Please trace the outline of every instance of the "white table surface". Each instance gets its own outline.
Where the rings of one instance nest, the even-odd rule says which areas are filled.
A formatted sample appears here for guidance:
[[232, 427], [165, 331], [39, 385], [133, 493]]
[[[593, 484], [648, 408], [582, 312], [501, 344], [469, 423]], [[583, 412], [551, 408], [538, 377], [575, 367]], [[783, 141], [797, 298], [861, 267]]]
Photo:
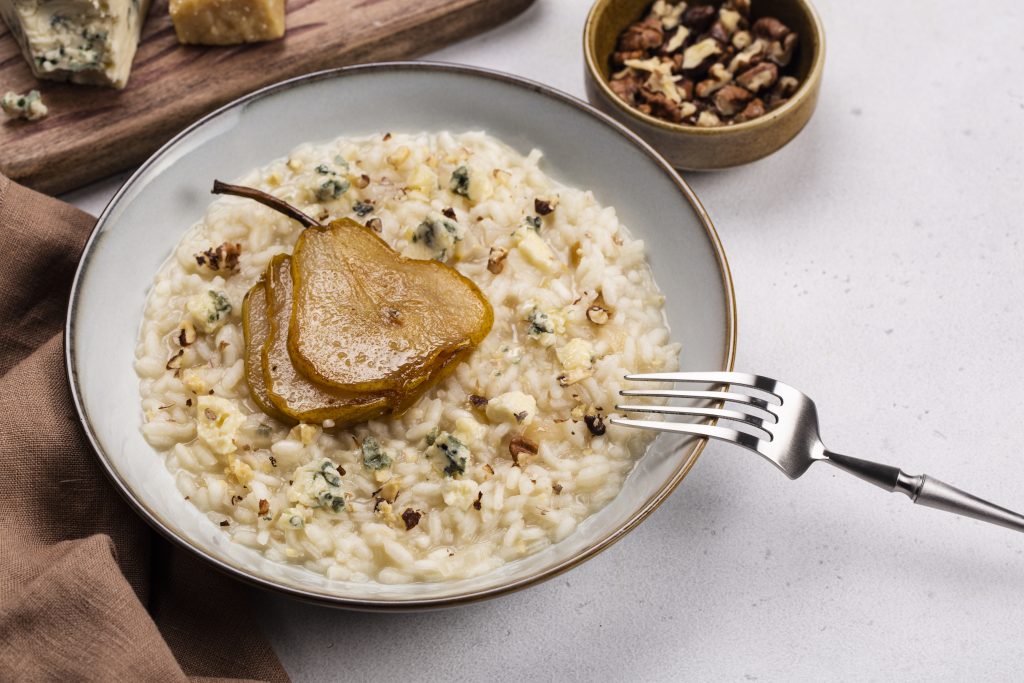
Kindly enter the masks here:
[[[829, 447], [932, 474], [1010, 507], [1024, 509], [1024, 455], [1016, 442], [1024, 427], [1024, 408], [1014, 384], [996, 381], [1024, 367], [1024, 251], [1021, 234], [1024, 204], [1024, 13], [1019, 3], [1003, 0], [974, 5], [948, 1], [856, 2], [818, 0], [829, 40], [821, 104], [809, 125], [790, 145], [766, 160], [727, 172], [687, 175], [718, 227], [733, 269], [739, 308], [738, 368], [781, 378], [816, 398]], [[674, 495], [627, 539], [571, 572], [527, 591], [466, 608], [424, 614], [370, 615], [322, 609], [267, 595], [260, 598], [263, 625], [294, 680], [792, 680], [1019, 680], [1024, 673], [1024, 535], [909, 504], [821, 464], [795, 483], [746, 452], [713, 443]], [[432, 58], [485, 66], [530, 77], [583, 97], [580, 34], [589, 0], [540, 0], [526, 14], [496, 31], [433, 54]], [[73, 202], [97, 213], [115, 190], [117, 178], [72, 194]]]

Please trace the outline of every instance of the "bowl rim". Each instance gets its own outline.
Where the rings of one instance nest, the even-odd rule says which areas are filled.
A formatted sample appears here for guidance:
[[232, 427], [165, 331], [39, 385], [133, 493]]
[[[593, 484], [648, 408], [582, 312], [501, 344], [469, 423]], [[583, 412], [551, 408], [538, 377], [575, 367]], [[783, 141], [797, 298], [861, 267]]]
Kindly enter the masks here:
[[816, 37], [817, 48], [812, 56], [811, 67], [795, 93], [781, 106], [764, 115], [745, 122], [724, 126], [704, 127], [669, 122], [642, 112], [629, 105], [613, 92], [601, 74], [594, 44], [598, 18], [615, 0], [596, 0], [587, 15], [583, 33], [583, 48], [585, 68], [588, 77], [604, 97], [625, 114], [656, 128], [679, 134], [711, 137], [756, 130], [770, 125], [796, 109], [818, 89], [823, 71], [825, 58], [825, 31], [819, 15], [809, 0], [792, 0], [808, 17]]
[[581, 100], [540, 83], [494, 70], [435, 61], [392, 61], [342, 67], [314, 72], [262, 87], [205, 115], [174, 136], [136, 169], [117, 191], [100, 214], [83, 248], [69, 295], [64, 338], [64, 358], [67, 381], [79, 423], [104, 472], [127, 503], [152, 527], [172, 543], [201, 558], [217, 569], [245, 583], [319, 605], [363, 611], [406, 611], [441, 608], [473, 603], [523, 589], [554, 577], [578, 565], [613, 545], [653, 512], [674, 490], [692, 468], [707, 442], [704, 438], [696, 439], [688, 457], [654, 494], [631, 514], [625, 523], [611, 530], [601, 539], [561, 562], [525, 577], [496, 586], [443, 597], [404, 599], [378, 599], [371, 596], [355, 598], [287, 585], [227, 562], [195, 546], [175, 532], [146, 501], [135, 495], [104, 452], [86, 411], [74, 362], [76, 317], [83, 278], [98, 240], [115, 206], [138, 179], [189, 135], [220, 115], [259, 99], [277, 94], [307, 83], [361, 74], [408, 70], [426, 73], [452, 73], [497, 81], [528, 90], [571, 106], [584, 114], [597, 119], [624, 137], [660, 167], [683, 194], [694, 210], [716, 255], [726, 301], [726, 348], [722, 370], [732, 370], [735, 358], [737, 335], [735, 294], [730, 268], [720, 239], [706, 211], [690, 187], [656, 151], [624, 126]]

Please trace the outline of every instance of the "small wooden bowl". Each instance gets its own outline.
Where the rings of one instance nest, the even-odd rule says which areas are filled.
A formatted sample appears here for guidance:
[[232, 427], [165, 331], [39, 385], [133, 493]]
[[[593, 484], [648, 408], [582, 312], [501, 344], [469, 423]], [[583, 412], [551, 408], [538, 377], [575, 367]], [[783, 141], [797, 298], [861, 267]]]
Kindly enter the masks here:
[[821, 83], [825, 51], [824, 29], [816, 12], [807, 0], [752, 0], [752, 18], [774, 16], [799, 34], [799, 42], [792, 73], [800, 82], [798, 89], [786, 103], [763, 116], [743, 123], [718, 127], [702, 127], [671, 123], [640, 112], [626, 103], [613, 93], [608, 84], [610, 73], [609, 59], [623, 29], [642, 18], [652, 0], [597, 0], [589, 13], [584, 30], [585, 81], [589, 102], [633, 130], [656, 149], [677, 168], [687, 170], [715, 170], [749, 163], [777, 151], [797, 135], [811, 117], [816, 106]]

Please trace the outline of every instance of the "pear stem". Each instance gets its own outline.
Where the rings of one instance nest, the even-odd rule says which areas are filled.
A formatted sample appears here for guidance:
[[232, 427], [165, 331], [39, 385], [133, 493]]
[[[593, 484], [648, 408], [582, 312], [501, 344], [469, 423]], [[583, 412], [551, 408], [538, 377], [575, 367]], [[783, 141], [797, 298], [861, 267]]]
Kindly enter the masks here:
[[214, 179], [212, 194], [234, 195], [251, 199], [285, 215], [297, 221], [307, 227], [324, 227], [320, 223], [297, 208], [278, 198], [263, 191], [253, 188], [225, 183]]

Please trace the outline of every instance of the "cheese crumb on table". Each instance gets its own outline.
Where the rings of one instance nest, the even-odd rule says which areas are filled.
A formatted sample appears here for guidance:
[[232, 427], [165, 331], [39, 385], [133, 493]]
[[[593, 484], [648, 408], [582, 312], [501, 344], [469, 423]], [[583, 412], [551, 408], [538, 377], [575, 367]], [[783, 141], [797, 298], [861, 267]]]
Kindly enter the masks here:
[[273, 40], [283, 37], [285, 30], [285, 0], [170, 0], [169, 10], [179, 42], [183, 44], [226, 45]]
[[32, 90], [26, 94], [22, 95], [11, 91], [6, 92], [0, 102], [0, 107], [5, 115], [11, 118], [33, 121], [43, 118], [47, 115], [48, 109], [42, 101], [40, 94], [37, 90]]

